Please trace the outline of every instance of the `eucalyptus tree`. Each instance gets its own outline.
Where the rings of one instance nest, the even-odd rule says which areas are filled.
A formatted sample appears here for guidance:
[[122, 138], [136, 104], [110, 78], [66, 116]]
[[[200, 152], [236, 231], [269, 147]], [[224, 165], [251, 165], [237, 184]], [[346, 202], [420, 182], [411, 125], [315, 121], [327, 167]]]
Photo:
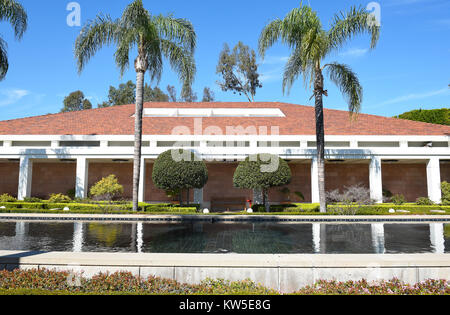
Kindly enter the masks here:
[[[10, 23], [14, 30], [14, 35], [17, 40], [21, 40], [23, 36], [27, 29], [28, 23], [28, 17], [26, 12], [23, 6], [19, 2], [12, 0], [0, 0], [0, 21], [6, 21]], [[4, 80], [9, 68], [9, 64], [7, 50], [7, 44], [5, 40], [0, 36], [0, 81]]]
[[176, 72], [184, 87], [190, 87], [194, 79], [196, 68], [193, 55], [196, 45], [196, 34], [193, 26], [188, 20], [176, 18], [172, 16], [152, 15], [145, 9], [141, 0], [136, 0], [127, 6], [120, 18], [114, 20], [106, 15], [99, 15], [83, 27], [75, 43], [75, 55], [77, 60], [79, 74], [83, 70], [87, 63], [102, 46], [115, 44], [117, 48], [115, 52], [115, 61], [122, 76], [128, 68], [130, 61], [130, 52], [137, 47], [137, 56], [134, 61], [134, 66], [136, 73], [136, 100], [135, 123], [135, 145], [133, 179], [133, 210], [138, 211], [138, 197], [141, 163], [142, 125], [144, 90], [144, 73], [149, 72], [151, 81], [160, 81], [163, 68], [163, 56], [168, 59], [172, 69]]
[[327, 57], [341, 48], [357, 35], [369, 34], [371, 38], [371, 49], [375, 48], [380, 36], [380, 27], [372, 14], [363, 8], [352, 7], [346, 12], [341, 12], [335, 15], [328, 31], [324, 29], [316, 12], [309, 7], [301, 4], [300, 8], [296, 8], [289, 12], [284, 19], [277, 19], [269, 23], [263, 30], [259, 39], [259, 51], [263, 59], [266, 51], [277, 42], [280, 41], [288, 46], [292, 51], [284, 70], [283, 83], [283, 92], [290, 91], [294, 83], [301, 73], [306, 86], [313, 89], [313, 96], [315, 100], [316, 131], [317, 139], [317, 156], [319, 175], [319, 191], [321, 207], [321, 212], [326, 212], [325, 177], [325, 145], [324, 124], [323, 95], [328, 96], [328, 91], [324, 89], [324, 72], [330, 80], [338, 86], [348, 102], [351, 117], [360, 111], [363, 95], [363, 89], [356, 74], [347, 65], [334, 62], [323, 64]]

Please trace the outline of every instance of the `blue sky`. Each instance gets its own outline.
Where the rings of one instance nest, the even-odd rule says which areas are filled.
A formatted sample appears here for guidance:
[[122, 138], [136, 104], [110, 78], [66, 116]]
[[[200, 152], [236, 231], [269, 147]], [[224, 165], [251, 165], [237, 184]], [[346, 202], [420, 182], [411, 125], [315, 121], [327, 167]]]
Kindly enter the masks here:
[[[382, 29], [380, 42], [375, 50], [369, 51], [369, 38], [365, 36], [357, 38], [328, 59], [348, 64], [358, 74], [364, 89], [363, 113], [387, 116], [392, 116], [417, 108], [428, 109], [450, 107], [450, 76], [450, 0], [380, 0]], [[11, 27], [6, 23], [0, 23], [0, 33], [8, 43], [10, 70], [5, 80], [0, 83], [0, 120], [11, 119], [60, 112], [64, 97], [74, 90], [82, 90], [95, 106], [107, 99], [109, 86], [136, 79], [134, 71], [130, 71], [121, 78], [113, 59], [114, 47], [102, 49], [90, 62], [80, 77], [77, 73], [73, 52], [74, 42], [82, 27], [69, 27], [66, 22], [68, 0], [21, 0], [29, 15], [29, 28], [22, 41], [18, 42], [14, 40]], [[218, 57], [225, 41], [232, 47], [240, 40], [257, 50], [257, 41], [262, 28], [273, 19], [283, 17], [293, 8], [299, 5], [300, 0], [229, 0], [225, 1], [205, 0], [170, 0], [158, 1], [144, 0], [145, 7], [153, 14], [172, 14], [177, 17], [189, 19], [194, 25], [198, 38], [198, 46], [196, 51], [197, 73], [194, 89], [201, 99], [204, 86], [212, 87], [218, 101], [246, 101], [245, 97], [222, 92], [215, 82], [220, 79], [215, 73]], [[257, 92], [256, 101], [279, 101], [313, 106], [313, 101], [309, 100], [312, 92], [305, 87], [301, 79], [294, 85], [290, 95], [283, 95], [281, 85], [282, 71], [290, 50], [281, 45], [277, 45], [268, 51], [265, 61], [260, 61], [260, 71], [264, 87]], [[81, 24], [94, 17], [101, 12], [118, 18], [130, 0], [77, 0], [81, 7]], [[366, 5], [371, 1], [343, 0], [309, 0], [310, 4], [319, 14], [325, 27], [328, 27], [334, 14], [353, 5]], [[325, 107], [344, 110], [348, 107], [341, 94], [330, 81], [325, 81], [330, 95], [325, 100]], [[168, 84], [175, 85], [180, 92], [180, 84], [166, 62], [164, 74], [159, 86], [164, 90]]]

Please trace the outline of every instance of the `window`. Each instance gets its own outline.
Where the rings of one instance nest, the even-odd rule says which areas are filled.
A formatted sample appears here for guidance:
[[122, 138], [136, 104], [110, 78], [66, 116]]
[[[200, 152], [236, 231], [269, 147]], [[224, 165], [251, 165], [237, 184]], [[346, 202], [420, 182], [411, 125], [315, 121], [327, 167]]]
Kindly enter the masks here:
[[260, 117], [263, 118], [279, 118], [286, 117], [280, 109], [276, 108], [181, 108], [179, 109], [175, 108], [146, 108], [144, 111], [144, 117], [164, 117], [168, 118], [172, 117], [176, 118], [191, 117], [205, 118], [212, 117], [220, 118], [221, 117], [238, 117], [247, 118], [245, 117], [256, 118]]
[[398, 142], [358, 142], [358, 146], [360, 147], [367, 148], [371, 148], [384, 147], [389, 148], [396, 147], [400, 147], [400, 143]]
[[63, 147], [100, 147], [100, 141], [60, 141], [60, 146]]
[[13, 141], [12, 144], [13, 147], [51, 147], [51, 141]]

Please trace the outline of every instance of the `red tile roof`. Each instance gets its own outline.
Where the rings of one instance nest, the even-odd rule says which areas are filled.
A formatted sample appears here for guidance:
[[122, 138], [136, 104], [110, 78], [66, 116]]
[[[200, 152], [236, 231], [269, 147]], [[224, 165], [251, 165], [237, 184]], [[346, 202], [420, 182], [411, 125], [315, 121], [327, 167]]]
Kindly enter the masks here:
[[[5, 121], [0, 121], [0, 135], [134, 135], [134, 105], [113, 106], [114, 107], [48, 115]], [[270, 102], [246, 103], [145, 103], [144, 108], [280, 108], [287, 117], [281, 118], [221, 118], [215, 117], [203, 118], [203, 128], [210, 126], [219, 126], [225, 133], [227, 126], [257, 127], [266, 126], [270, 129], [271, 126], [279, 126], [281, 135], [315, 135], [315, 112], [313, 107], [282, 103]], [[325, 109], [325, 135], [450, 135], [450, 127], [364, 114], [358, 115], [357, 121], [351, 121], [348, 112], [335, 110]], [[186, 126], [193, 131], [194, 118], [143, 118], [143, 135], [171, 135], [174, 127], [181, 126]]]

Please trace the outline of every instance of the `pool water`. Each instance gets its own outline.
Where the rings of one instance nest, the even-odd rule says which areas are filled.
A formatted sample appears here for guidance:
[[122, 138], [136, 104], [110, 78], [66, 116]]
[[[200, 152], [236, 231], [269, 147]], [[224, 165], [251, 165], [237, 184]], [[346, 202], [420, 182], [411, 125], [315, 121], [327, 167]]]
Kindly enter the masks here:
[[216, 253], [263, 254], [357, 254], [450, 253], [450, 224], [439, 223], [425, 224], [291, 224], [269, 223], [205, 223], [201, 222], [177, 223], [91, 223], [71, 222], [57, 223], [0, 221], [0, 250], [83, 252], [178, 253]]

